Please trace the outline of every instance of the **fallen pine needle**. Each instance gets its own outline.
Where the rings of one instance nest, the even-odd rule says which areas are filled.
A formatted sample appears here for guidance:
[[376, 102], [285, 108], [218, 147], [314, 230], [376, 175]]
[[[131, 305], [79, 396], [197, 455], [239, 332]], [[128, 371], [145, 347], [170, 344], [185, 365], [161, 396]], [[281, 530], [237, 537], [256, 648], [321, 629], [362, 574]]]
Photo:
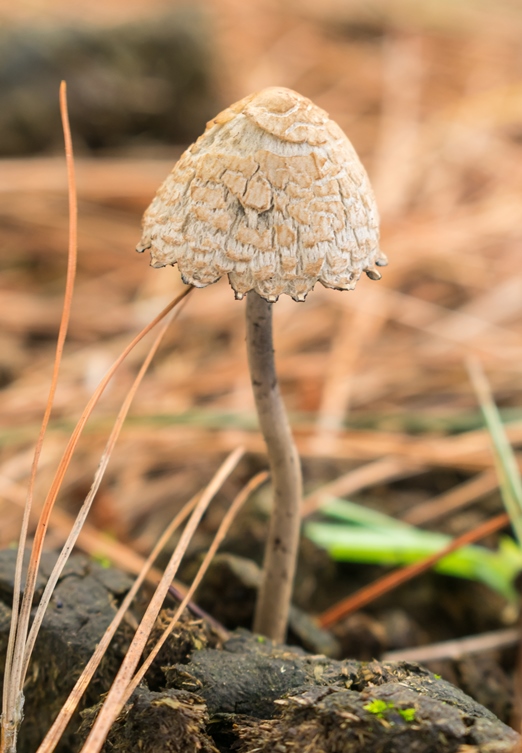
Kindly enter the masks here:
[[517, 626], [484, 633], [474, 636], [468, 636], [412, 648], [386, 652], [382, 657], [382, 661], [403, 661], [423, 663], [438, 660], [458, 659], [464, 656], [513, 646], [518, 644], [520, 640], [520, 630]]
[[227, 533], [239, 510], [251, 494], [268, 479], [269, 473], [264, 471], [254, 476], [235, 498], [222, 520], [218, 530], [205, 556], [191, 585], [172, 618], [168, 626], [134, 677], [128, 688], [123, 701], [125, 703], [142, 680], [167, 639], [171, 633], [196, 590], [205, 574], [217, 550]]
[[192, 512], [200, 497], [199, 493], [187, 502], [174, 518], [164, 532], [143, 564], [141, 571], [123, 600], [119, 608], [98, 644], [88, 663], [82, 672], [70, 694], [38, 749], [37, 753], [48, 753], [56, 747], [80, 700], [101, 661], [125, 614], [132, 602], [140, 587], [150, 571], [153, 563], [170, 538], [184, 520]]
[[400, 518], [405, 522], [418, 526], [437, 519], [455, 511], [460, 510], [482, 497], [498, 488], [498, 477], [495, 471], [485, 471], [442, 494], [425, 502], [418, 503]]
[[27, 574], [21, 610], [20, 601], [22, 589], [22, 579], [23, 561], [39, 460], [54, 401], [65, 341], [69, 324], [72, 299], [77, 267], [77, 202], [73, 150], [68, 113], [66, 83], [62, 80], [59, 94], [68, 180], [69, 222], [68, 260], [64, 300], [56, 347], [51, 383], [40, 430], [36, 443], [21, 528], [15, 570], [11, 622], [5, 661], [3, 688], [3, 700], [1, 720], [1, 736], [0, 747], [2, 751], [16, 748], [17, 729], [21, 721], [23, 713], [23, 657], [36, 576], [31, 577], [31, 568], [37, 572], [39, 557], [33, 557]]
[[123, 707], [126, 692], [167, 592], [180, 564], [181, 560], [205, 510], [216, 493], [237, 464], [244, 453], [243, 448], [238, 448], [231, 453], [218, 470], [200, 497], [168, 564], [161, 580], [152, 598], [108, 694], [92, 728], [82, 748], [80, 753], [99, 753], [111, 726]]
[[475, 542], [507, 526], [510, 522], [509, 516], [503, 513], [485, 522], [456, 538], [448, 545], [436, 553], [420, 561], [399, 569], [395, 570], [361, 589], [322, 613], [318, 619], [321, 627], [328, 628], [350, 614], [358, 610], [413, 578], [429, 569], [446, 555], [464, 546]]
[[[127, 610], [131, 604], [153, 563], [169, 539], [185, 517], [193, 510], [201, 495], [201, 493], [191, 499], [183, 508], [173, 520], [162, 535], [144, 564], [139, 575], [126, 595], [113, 619], [101, 639], [96, 649], [55, 720], [38, 749], [36, 753], [50, 753], [54, 750], [73, 715], [82, 695], [85, 691]], [[211, 548], [213, 553], [207, 555], [194, 582], [182, 602], [183, 608], [187, 606], [204, 573], [203, 566], [207, 560], [209, 562], [227, 531], [235, 515], [249, 495], [265, 481], [268, 475], [265, 471], [254, 476], [237, 496], [222, 523], [220, 529]], [[152, 661], [149, 654], [146, 661]]]
[[302, 518], [307, 517], [320, 509], [323, 503], [333, 496], [340, 497], [355, 493], [363, 489], [380, 483], [392, 481], [422, 473], [426, 467], [402, 458], [392, 457], [385, 457], [366, 464], [349, 472], [309, 494], [304, 500], [302, 510]]
[[55, 587], [85, 522], [104, 475], [113, 450], [135, 395], [153, 359], [170, 324], [174, 312], [171, 312], [170, 316], [166, 317], [152, 345], [149, 350], [137, 375], [125, 398], [114, 425], [102, 456], [91, 487], [78, 514], [71, 530], [50, 575], [39, 603], [26, 643], [24, 655], [24, 663], [22, 675], [22, 683], [24, 682], [28, 669], [31, 656], [38, 633], [48, 605]]

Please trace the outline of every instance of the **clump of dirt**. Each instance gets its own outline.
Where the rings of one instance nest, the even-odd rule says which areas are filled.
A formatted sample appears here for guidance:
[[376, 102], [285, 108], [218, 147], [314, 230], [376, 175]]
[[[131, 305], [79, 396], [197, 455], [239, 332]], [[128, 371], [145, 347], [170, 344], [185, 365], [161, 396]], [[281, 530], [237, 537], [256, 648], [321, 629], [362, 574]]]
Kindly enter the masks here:
[[[129, 577], [114, 569], [105, 569], [85, 556], [73, 556], [68, 562], [53, 595], [36, 644], [24, 689], [24, 722], [21, 727], [19, 739], [19, 753], [36, 750], [115, 613], [119, 602], [132, 583]], [[133, 630], [128, 622], [123, 622], [111, 646], [94, 677], [82, 701], [83, 708], [96, 702], [102, 693], [106, 692], [131, 640]], [[16, 556], [15, 550], [0, 551], [0, 679], [3, 685], [4, 662], [11, 617], [11, 604], [14, 584], [13, 579]], [[56, 559], [56, 554], [47, 553], [43, 555], [37, 583], [36, 602], [41, 594]], [[66, 731], [60, 750], [74, 749], [73, 741], [80, 718], [77, 714]]]
[[278, 646], [242, 630], [234, 634], [220, 651], [209, 649], [193, 653], [187, 665], [165, 668], [167, 685], [195, 692], [204, 699], [210, 714], [219, 729], [218, 739], [236, 739], [233, 747], [245, 753], [254, 749], [268, 752], [292, 749], [329, 752], [344, 751], [354, 752], [411, 750], [443, 753], [457, 750], [463, 745], [472, 745], [483, 751], [509, 751], [518, 738], [515, 732], [501, 722], [489, 711], [446, 681], [415, 664], [368, 662], [350, 660], [338, 661], [307, 653], [294, 647]]
[[[186, 610], [170, 636], [163, 646], [147, 674], [147, 685], [152, 690], [159, 690], [165, 686], [164, 666], [182, 665], [187, 662], [194, 651], [199, 651], [205, 648], [216, 648], [222, 645], [210, 622], [195, 618]], [[170, 623], [174, 613], [174, 609], [164, 609], [159, 614], [145, 648], [144, 654], [148, 655]]]
[[[275, 644], [242, 628], [237, 630], [222, 644], [209, 623], [186, 612], [146, 679], [148, 686], [142, 685], [131, 698], [111, 730], [104, 751], [157, 751], [218, 753], [259, 751], [269, 753], [302, 748], [312, 753], [395, 753], [406, 749], [420, 753], [455, 753], [465, 745], [481, 753], [508, 753], [520, 737], [484, 707], [430, 671], [412, 663], [361, 662], [349, 659], [341, 661], [310, 653], [301, 648]], [[36, 646], [26, 688], [26, 716], [20, 734], [20, 753], [35, 750], [112, 617], [130, 580], [113, 569], [105, 569], [83, 557], [72, 557], [59, 583]], [[82, 702], [80, 731], [77, 717], [69, 727], [59, 750], [78, 751], [97, 713], [102, 695], [107, 691], [130, 640], [136, 615], [131, 614], [120, 630]], [[5, 649], [9, 624], [15, 552], [0, 552], [0, 650]], [[56, 556], [45, 555], [38, 583], [40, 592]], [[161, 613], [153, 632], [158, 635], [172, 615], [168, 610]]]
[[[132, 582], [128, 576], [113, 568], [104, 568], [86, 556], [76, 555], [70, 558], [59, 581], [43, 622], [41, 631], [37, 640], [24, 690], [25, 697], [24, 718], [19, 737], [19, 753], [33, 752], [39, 745], [86, 664]], [[140, 610], [139, 606], [122, 623], [64, 735], [58, 750], [70, 752], [79, 748], [77, 733], [81, 711], [98, 703], [102, 695], [107, 692], [130, 644]], [[210, 625], [194, 619], [190, 613], [185, 612], [176, 631], [167, 642], [151, 672], [151, 687], [156, 677], [162, 679], [161, 663], [185, 662], [192, 651], [198, 648], [219, 645]], [[16, 552], [12, 550], [0, 551], [0, 687], [3, 683], [7, 642], [10, 625]], [[37, 603], [56, 560], [56, 554], [46, 552], [42, 558], [36, 593]], [[169, 609], [159, 615], [152, 638], [157, 637], [169, 617]]]
[[61, 79], [67, 79], [69, 91], [69, 110], [76, 146], [82, 152], [146, 148], [159, 143], [177, 144], [193, 141], [219, 108], [213, 86], [211, 73], [213, 54], [206, 15], [200, 8], [176, 9], [157, 19], [104, 27], [85, 23], [53, 27], [17, 27], [1, 34], [2, 66], [0, 73], [0, 90], [3, 106], [0, 116], [0, 155], [10, 157], [58, 150], [61, 146], [61, 132], [57, 102], [58, 87]]
[[[518, 735], [482, 706], [446, 681], [415, 664], [346, 661], [338, 661], [307, 653], [298, 648], [278, 645], [240, 629], [219, 649], [208, 648], [193, 651], [186, 662], [163, 668], [167, 687], [158, 693], [142, 687], [135, 693], [112, 729], [104, 750], [132, 750], [203, 751], [280, 753], [287, 750], [306, 750], [310, 753], [401, 753], [405, 750], [421, 753], [455, 753], [467, 749], [483, 753], [508, 753], [518, 741]], [[81, 734], [87, 734], [98, 707], [85, 711]]]
[[273, 753], [284, 750], [304, 750], [315, 753], [386, 751], [390, 753], [401, 753], [405, 750], [442, 753], [462, 750], [463, 745], [475, 746], [472, 750], [500, 753], [511, 751], [516, 738], [508, 733], [500, 740], [497, 724], [481, 717], [472, 721], [460, 707], [458, 694], [453, 705], [403, 686], [399, 683], [391, 683], [359, 693], [348, 689], [317, 687], [279, 702], [284, 710], [281, 716], [261, 723], [250, 720], [237, 724], [237, 731], [241, 741], [240, 752], [245, 753], [254, 749], [260, 753]]
[[[155, 753], [160, 750], [166, 753], [181, 753], [188, 751], [207, 753], [219, 753], [206, 731], [209, 720], [207, 708], [203, 700], [195, 694], [173, 690], [161, 692], [152, 692], [141, 686], [136, 691], [111, 729], [104, 749], [118, 751], [122, 753], [134, 753], [137, 749], [142, 753]], [[95, 718], [101, 703], [83, 713], [83, 721], [78, 735], [83, 738], [88, 732]]]

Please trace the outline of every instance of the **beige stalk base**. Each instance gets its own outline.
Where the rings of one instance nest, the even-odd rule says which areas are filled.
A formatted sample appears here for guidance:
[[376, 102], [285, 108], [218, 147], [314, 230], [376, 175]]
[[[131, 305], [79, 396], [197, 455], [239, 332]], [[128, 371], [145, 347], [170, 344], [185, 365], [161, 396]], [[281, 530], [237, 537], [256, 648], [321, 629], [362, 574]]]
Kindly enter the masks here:
[[279, 389], [275, 369], [272, 336], [272, 305], [252, 290], [247, 297], [247, 350], [253, 389], [261, 430], [265, 439], [272, 478], [273, 506], [263, 569], [263, 579], [257, 603], [253, 630], [280, 643], [285, 640], [298, 548], [301, 516], [302, 480], [300, 463]]

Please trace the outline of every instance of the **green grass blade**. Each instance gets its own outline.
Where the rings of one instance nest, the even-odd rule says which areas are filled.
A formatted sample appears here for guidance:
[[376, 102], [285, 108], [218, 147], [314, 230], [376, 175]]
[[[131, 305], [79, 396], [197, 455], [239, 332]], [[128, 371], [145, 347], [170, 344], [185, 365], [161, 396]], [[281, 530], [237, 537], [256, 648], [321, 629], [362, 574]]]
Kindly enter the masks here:
[[468, 363], [468, 371], [480, 405], [486, 426], [489, 432], [493, 447], [496, 467], [499, 478], [499, 483], [502, 499], [506, 510], [510, 518], [519, 545], [522, 545], [522, 483], [516, 457], [508, 439], [497, 407], [492, 395], [489, 383], [479, 362], [471, 359]]
[[[311, 522], [305, 525], [304, 534], [317, 545], [325, 549], [334, 560], [391, 566], [403, 566], [423, 559], [441, 550], [451, 541], [451, 537], [441, 534], [415, 529], [399, 531], [399, 530], [368, 529], [350, 525]], [[495, 552], [479, 546], [466, 546], [442, 558], [435, 566], [436, 571], [449, 575], [479, 581], [484, 583], [510, 601], [516, 601], [517, 595], [512, 583], [514, 576], [520, 569], [522, 562], [522, 552], [518, 557], [514, 557], [512, 548], [508, 547]]]

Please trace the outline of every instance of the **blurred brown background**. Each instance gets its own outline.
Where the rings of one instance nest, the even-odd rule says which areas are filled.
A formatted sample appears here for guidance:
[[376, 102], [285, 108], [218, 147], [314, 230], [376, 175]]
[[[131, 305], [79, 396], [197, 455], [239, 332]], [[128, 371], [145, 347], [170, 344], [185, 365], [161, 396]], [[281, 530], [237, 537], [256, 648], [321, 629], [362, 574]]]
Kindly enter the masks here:
[[[42, 457], [36, 506], [41, 502], [70, 431], [95, 385], [127, 342], [182, 287], [176, 269], [152, 270], [133, 249], [140, 236], [140, 216], [182, 149], [202, 132], [205, 121], [231, 102], [267, 85], [286, 85], [313, 99], [344, 127], [370, 173], [382, 215], [382, 247], [391, 261], [380, 283], [362, 279], [355, 292], [342, 294], [318, 287], [304, 305], [281, 299], [275, 307], [276, 351], [281, 382], [301, 450], [308, 491], [366, 462], [395, 464], [411, 482], [388, 494], [386, 466], [376, 466], [374, 495], [400, 513], [493, 465], [464, 363], [471, 354], [481, 359], [505, 415], [514, 420], [509, 433], [514, 442], [521, 442], [522, 302], [521, 240], [522, 154], [522, 7], [511, 1], [320, 0], [216, 0], [187, 4], [167, 1], [4, 3], [0, 4], [1, 37], [0, 54], [0, 321], [0, 546], [16, 541], [34, 441], [47, 396], [64, 285], [67, 243], [67, 194], [58, 105], [58, 81], [67, 79], [79, 191], [79, 269], [70, 329], [51, 426]], [[222, 502], [229, 499], [254, 469], [264, 466], [263, 445], [256, 431], [244, 345], [244, 304], [235, 302], [226, 280], [192, 294], [170, 331], [136, 399], [92, 513], [95, 540], [102, 530], [143, 554], [175, 509], [206, 482], [226, 452], [241, 443], [250, 451], [236, 479], [224, 486]], [[146, 350], [144, 343], [129, 357], [93, 415], [60, 495], [63, 514], [74, 512], [88, 489], [112, 420]], [[468, 527], [468, 512], [461, 512], [446, 526], [456, 533]], [[67, 519], [55, 518], [49, 543], [62, 540]], [[214, 528], [219, 511], [206, 518], [207, 530]]]

